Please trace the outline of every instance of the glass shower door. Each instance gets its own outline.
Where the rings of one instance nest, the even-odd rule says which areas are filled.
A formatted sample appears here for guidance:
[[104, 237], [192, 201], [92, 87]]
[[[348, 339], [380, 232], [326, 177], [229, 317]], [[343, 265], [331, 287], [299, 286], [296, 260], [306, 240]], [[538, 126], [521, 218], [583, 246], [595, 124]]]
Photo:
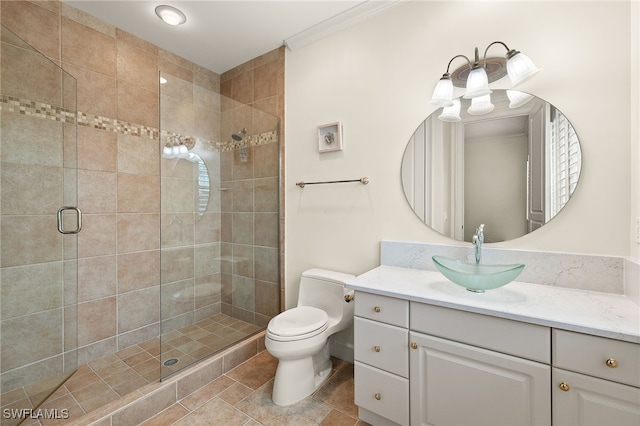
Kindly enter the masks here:
[[1, 425], [12, 425], [33, 417], [64, 418], [69, 415], [63, 410], [37, 410], [38, 406], [77, 369], [77, 234], [81, 226], [81, 215], [77, 209], [76, 136], [76, 80], [59, 67], [8, 30], [2, 26], [0, 52], [0, 176], [0, 378], [2, 414]]

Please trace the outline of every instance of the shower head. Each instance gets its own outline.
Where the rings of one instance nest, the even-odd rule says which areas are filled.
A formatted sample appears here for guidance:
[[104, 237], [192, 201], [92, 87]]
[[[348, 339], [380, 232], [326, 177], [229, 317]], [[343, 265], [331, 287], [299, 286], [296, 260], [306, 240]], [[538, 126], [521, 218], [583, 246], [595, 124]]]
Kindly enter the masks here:
[[236, 141], [242, 141], [247, 132], [247, 130], [248, 129], [244, 128], [243, 129], [231, 135], [232, 139]]

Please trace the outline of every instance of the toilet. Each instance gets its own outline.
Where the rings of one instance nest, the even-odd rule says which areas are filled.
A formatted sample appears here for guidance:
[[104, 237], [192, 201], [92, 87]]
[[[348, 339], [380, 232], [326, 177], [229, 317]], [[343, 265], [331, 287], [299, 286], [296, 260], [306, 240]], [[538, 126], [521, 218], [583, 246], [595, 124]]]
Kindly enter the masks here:
[[353, 323], [354, 309], [354, 302], [347, 302], [345, 296], [354, 294], [343, 286], [347, 280], [355, 276], [322, 269], [310, 269], [302, 273], [297, 307], [284, 311], [269, 321], [265, 339], [265, 345], [268, 352], [279, 360], [274, 381], [272, 398], [275, 405], [284, 406], [293, 404], [309, 396], [327, 380], [331, 372], [330, 347], [331, 338], [335, 333], [345, 329]]

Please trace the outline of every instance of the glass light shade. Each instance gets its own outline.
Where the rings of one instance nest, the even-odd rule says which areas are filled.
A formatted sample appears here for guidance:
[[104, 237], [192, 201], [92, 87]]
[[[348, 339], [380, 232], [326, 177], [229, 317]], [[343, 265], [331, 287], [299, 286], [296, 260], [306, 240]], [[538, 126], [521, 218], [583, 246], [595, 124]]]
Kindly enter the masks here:
[[460, 113], [461, 105], [459, 98], [452, 101], [454, 105], [447, 107], [443, 108], [443, 113], [437, 117], [442, 121], [449, 122], [456, 122], [461, 121]]
[[516, 86], [526, 81], [542, 70], [536, 67], [529, 57], [522, 53], [519, 52], [507, 60], [507, 72], [511, 81], [513, 86]]
[[156, 7], [155, 11], [157, 15], [161, 20], [170, 25], [175, 26], [180, 25], [186, 22], [186, 16], [179, 10], [171, 6], [161, 5]]
[[453, 105], [452, 96], [453, 98], [453, 84], [451, 78], [443, 76], [438, 82], [435, 88], [433, 93], [432, 98], [429, 103], [436, 106], [444, 107], [448, 107]]
[[490, 99], [490, 95], [484, 95], [484, 96], [472, 98], [471, 105], [467, 110], [469, 114], [474, 115], [481, 115], [486, 114], [490, 112], [494, 109], [494, 105], [492, 104]]
[[188, 150], [186, 146], [182, 144], [181, 143], [178, 147], [179, 156], [183, 158], [184, 157], [188, 155]]
[[172, 158], [178, 157], [179, 156], [180, 152], [179, 146], [175, 145], [172, 148]]
[[466, 92], [463, 97], [467, 99], [487, 95], [491, 93], [491, 91], [489, 88], [488, 77], [484, 68], [480, 67], [471, 70], [469, 74], [467, 79]]
[[533, 95], [526, 93], [514, 90], [506, 90], [507, 96], [510, 101], [509, 108], [517, 108], [524, 105], [532, 99], [533, 99]]

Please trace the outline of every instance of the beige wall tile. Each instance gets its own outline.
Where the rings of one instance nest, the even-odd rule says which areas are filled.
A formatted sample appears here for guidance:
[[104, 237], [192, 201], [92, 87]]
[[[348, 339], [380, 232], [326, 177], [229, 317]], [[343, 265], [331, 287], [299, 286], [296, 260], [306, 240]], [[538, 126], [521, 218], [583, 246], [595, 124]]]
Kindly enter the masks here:
[[[12, 345], [2, 345], [2, 368], [6, 371], [58, 354], [62, 345], [62, 308], [37, 313], [3, 321], [2, 337], [4, 342], [12, 342]], [[29, 330], [28, 336], [24, 331]]]
[[254, 213], [233, 213], [232, 234], [232, 242], [238, 244], [247, 244], [252, 245], [254, 242]]
[[145, 214], [139, 213], [124, 213], [118, 215], [118, 253], [126, 253], [147, 250], [157, 250], [160, 246], [160, 234], [159, 230], [160, 222], [160, 218], [158, 214], [154, 213]]
[[62, 235], [57, 232], [57, 226], [55, 214], [45, 216], [3, 216], [0, 223], [3, 239], [0, 247], [1, 253], [0, 258], [2, 267], [23, 265], [63, 260], [60, 251]]
[[232, 93], [231, 98], [239, 102], [244, 104], [248, 104], [253, 101], [254, 81], [254, 75], [253, 71], [248, 71], [233, 78], [232, 83]]
[[62, 303], [62, 262], [49, 262], [40, 264], [5, 268], [0, 269], [0, 297], [2, 320], [14, 317], [31, 314], [59, 307]]
[[170, 248], [161, 250], [161, 280], [163, 284], [171, 282], [183, 280], [194, 277], [194, 249], [192, 245], [191, 247], [179, 248]]
[[254, 91], [253, 100], [257, 100], [277, 95], [278, 93], [278, 67], [276, 62], [270, 61], [272, 62], [267, 62], [263, 65], [258, 67], [254, 70]]
[[124, 42], [156, 57], [158, 56], [158, 47], [153, 44], [149, 42], [139, 38], [121, 29], [116, 28], [116, 37], [118, 43]]
[[155, 175], [159, 175], [159, 149], [157, 139], [121, 134], [117, 135], [118, 145], [118, 171], [122, 173], [138, 174]]
[[118, 295], [118, 333], [122, 333], [153, 324], [158, 322], [160, 317], [160, 307], [158, 302], [160, 295], [160, 286], [155, 286], [144, 289], [130, 292]]
[[[162, 131], [176, 133], [182, 135], [193, 135], [194, 113], [193, 105], [191, 101], [186, 101], [169, 96], [163, 95], [161, 98], [162, 105], [161, 112], [161, 123]], [[191, 89], [188, 93], [192, 93]]]
[[113, 254], [108, 256], [104, 256], [84, 258], [78, 260], [78, 302], [84, 302], [115, 295], [116, 293], [116, 258]]
[[277, 213], [255, 213], [255, 244], [259, 246], [263, 246], [277, 248], [279, 243], [279, 217]]
[[130, 83], [118, 80], [117, 83], [117, 93], [118, 119], [132, 123], [154, 128], [158, 128], [158, 107], [159, 103], [157, 90], [148, 90]]
[[51, 59], [60, 61], [59, 31], [59, 16], [56, 12], [32, 2], [22, 1], [1, 1], [2, 24], [15, 33], [36, 49]]
[[62, 25], [61, 30], [62, 62], [71, 64], [97, 72], [108, 76], [115, 77], [116, 67], [116, 49], [115, 38], [77, 22], [63, 16], [61, 20]]
[[81, 258], [115, 254], [116, 250], [116, 214], [85, 214], [83, 217], [83, 229], [78, 235], [78, 257]]
[[90, 170], [78, 170], [78, 203], [83, 212], [88, 214], [107, 213], [115, 213], [116, 201], [116, 173]]
[[262, 247], [256, 247], [254, 252], [255, 260], [255, 276], [257, 280], [265, 281], [275, 283], [279, 282], [278, 278], [279, 278], [278, 268], [279, 264], [278, 259], [278, 249]]
[[77, 148], [78, 152], [77, 168], [81, 169], [110, 172], [115, 172], [117, 167], [117, 136], [115, 133], [83, 126], [78, 126]]
[[86, 114], [96, 115], [113, 118], [117, 116], [116, 87], [116, 80], [114, 76], [105, 74], [100, 72], [69, 63], [63, 63], [63, 68], [77, 80], [77, 110], [81, 111]]
[[277, 212], [278, 210], [279, 196], [278, 198], [279, 183], [277, 178], [266, 178], [256, 180], [255, 196], [256, 212]]
[[78, 304], [78, 342], [80, 346], [85, 346], [88, 344], [103, 340], [116, 334], [115, 322], [116, 318], [116, 297], [109, 297]]
[[2, 48], [3, 59], [2, 64], [2, 94], [37, 101], [56, 106], [63, 106], [63, 100], [61, 95], [62, 81], [61, 77], [62, 73], [58, 66], [53, 63], [47, 58], [38, 52], [16, 47], [3, 43]]
[[[184, 213], [191, 212], [195, 212], [196, 200], [194, 181], [189, 179], [162, 178], [162, 211], [167, 213], [171, 212], [174, 213], [179, 212]], [[179, 161], [186, 162], [185, 160], [181, 160]], [[194, 163], [187, 163], [191, 165]]]
[[116, 28], [112, 25], [93, 16], [69, 5], [65, 2], [60, 2], [61, 15], [106, 35], [110, 37], [115, 37], [116, 33]]
[[118, 173], [118, 199], [117, 204], [119, 213], [155, 213], [159, 212], [160, 202], [160, 188], [158, 176], [142, 175], [138, 175], [123, 173]]
[[35, 164], [62, 167], [63, 149], [63, 133], [61, 124], [54, 121], [45, 120], [32, 116], [20, 115], [2, 111], [2, 126], [0, 130], [0, 137], [2, 141], [2, 148], [1, 157], [3, 162], [8, 162], [26, 164]]
[[157, 54], [153, 54], [127, 42], [122, 38], [117, 38], [117, 77], [118, 81], [125, 81], [134, 85], [139, 86], [151, 91], [157, 91], [159, 83], [158, 72], [158, 59]]
[[[141, 252], [124, 254], [118, 254], [118, 286], [119, 293], [123, 293], [159, 285], [160, 279], [160, 254], [158, 250], [153, 250]], [[152, 301], [148, 302], [158, 304], [158, 300]]]
[[206, 276], [220, 272], [219, 263], [215, 260], [220, 258], [220, 243], [211, 243], [209, 244], [195, 245], [194, 257], [194, 273], [196, 277]]
[[50, 214], [56, 212], [62, 204], [63, 196], [63, 173], [62, 168], [58, 167], [43, 166], [26, 164], [2, 163], [1, 176], [1, 184], [2, 190], [1, 194], [2, 210], [3, 214], [25, 215], [30, 214]]

